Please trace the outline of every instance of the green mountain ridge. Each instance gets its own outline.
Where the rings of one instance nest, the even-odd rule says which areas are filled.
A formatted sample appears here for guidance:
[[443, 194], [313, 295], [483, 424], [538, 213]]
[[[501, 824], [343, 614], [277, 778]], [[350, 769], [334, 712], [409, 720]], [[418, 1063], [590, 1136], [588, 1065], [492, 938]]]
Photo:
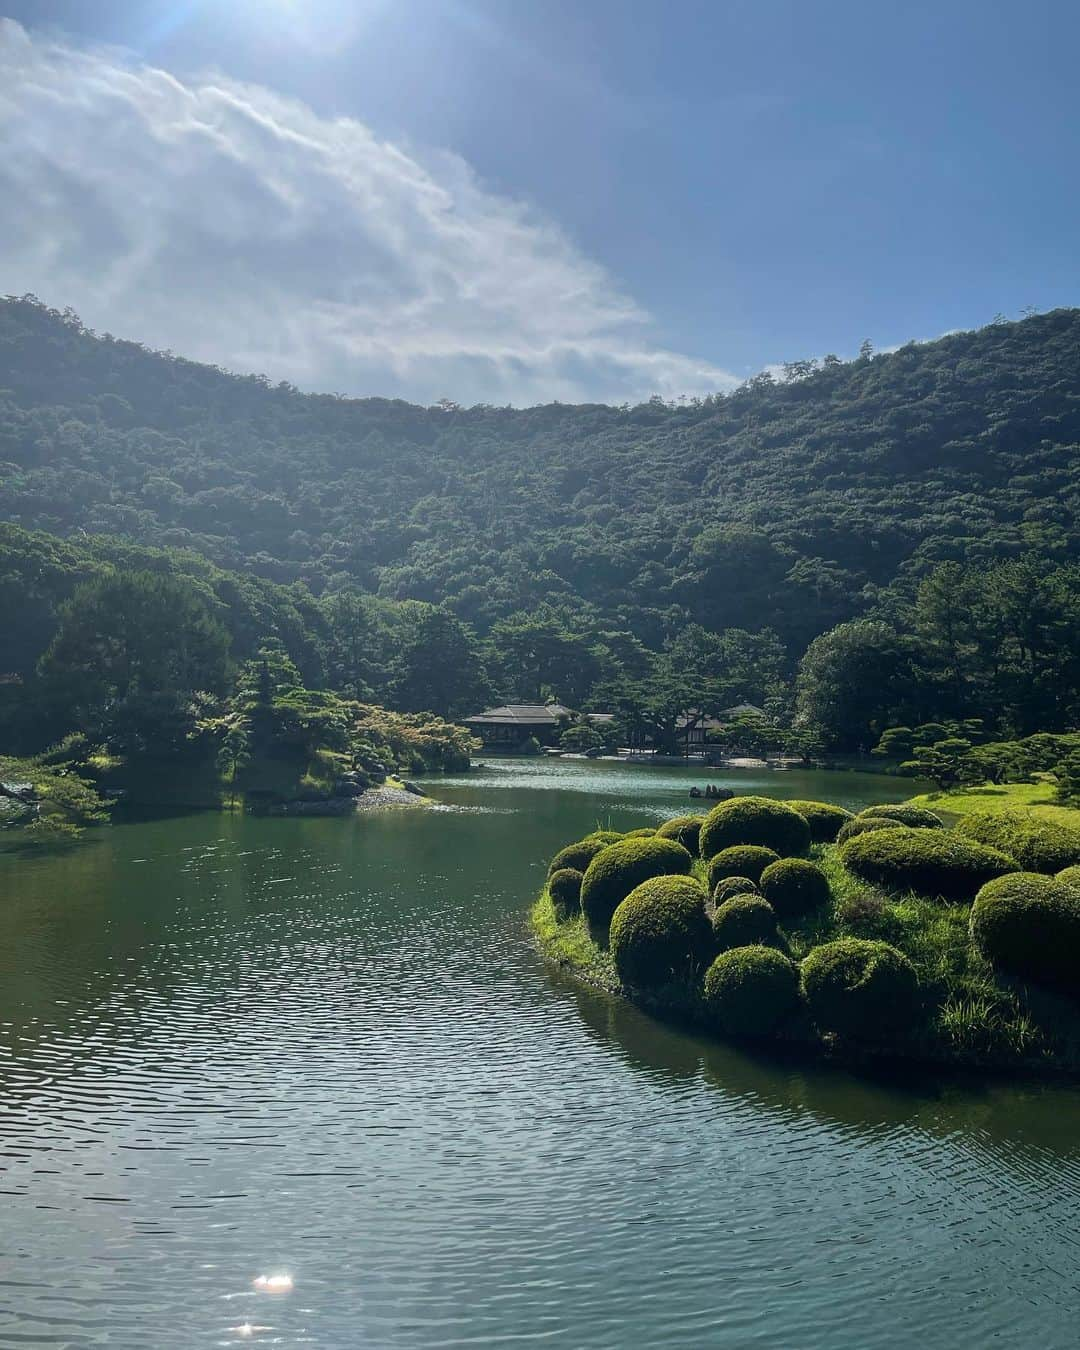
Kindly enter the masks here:
[[794, 658], [813, 637], [845, 619], [872, 612], [886, 590], [905, 595], [941, 560], [983, 564], [1024, 555], [1060, 564], [1080, 557], [1080, 310], [1059, 310], [847, 362], [795, 363], [781, 382], [761, 375], [730, 395], [672, 405], [422, 408], [397, 401], [309, 395], [87, 331], [73, 314], [48, 309], [29, 297], [0, 302], [0, 519], [61, 536], [102, 533], [195, 552], [226, 568], [281, 583], [303, 581], [316, 594], [355, 585], [386, 597], [444, 603], [483, 634], [505, 616], [547, 605], [584, 622], [629, 630], [656, 648], [690, 621], [712, 629], [773, 627]]

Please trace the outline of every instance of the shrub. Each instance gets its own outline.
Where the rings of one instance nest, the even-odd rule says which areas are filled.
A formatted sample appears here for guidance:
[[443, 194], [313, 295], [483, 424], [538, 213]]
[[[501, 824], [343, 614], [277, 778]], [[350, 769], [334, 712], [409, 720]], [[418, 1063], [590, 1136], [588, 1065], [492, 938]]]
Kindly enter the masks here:
[[640, 838], [652, 838], [659, 832], [651, 827], [642, 827], [626, 832], [622, 837], [627, 839]]
[[757, 884], [764, 869], [772, 863], [779, 860], [779, 855], [771, 849], [754, 845], [727, 847], [709, 861], [707, 875], [707, 883], [711, 892], [721, 880], [731, 877], [747, 877]]
[[708, 1016], [729, 1035], [751, 1037], [767, 1035], [798, 1006], [799, 994], [798, 969], [790, 959], [772, 946], [749, 945], [722, 952], [713, 962], [706, 974], [704, 984], [704, 1001]]
[[716, 908], [712, 921], [712, 928], [718, 950], [722, 951], [754, 944], [774, 944], [777, 940], [777, 916], [772, 906], [760, 895], [740, 894], [726, 900]]
[[1056, 874], [1056, 880], [1079, 890], [1080, 890], [1080, 865], [1065, 868]]
[[698, 852], [700, 830], [705, 818], [700, 815], [682, 815], [669, 820], [660, 825], [655, 834], [659, 837], [673, 839], [696, 856]]
[[901, 821], [885, 817], [875, 817], [871, 818], [855, 817], [841, 828], [838, 834], [836, 843], [841, 844], [860, 834], [879, 829], [903, 827]]
[[825, 873], [813, 863], [800, 858], [785, 858], [769, 865], [760, 876], [761, 893], [782, 919], [797, 918], [828, 902], [830, 898], [830, 888]]
[[548, 874], [549, 878], [555, 871], [568, 868], [584, 872], [594, 858], [613, 841], [587, 837], [581, 840], [566, 846], [553, 857], [549, 865]]
[[700, 853], [703, 858], [709, 858], [734, 845], [755, 845], [773, 849], [780, 857], [806, 853], [810, 843], [810, 828], [805, 818], [790, 806], [770, 798], [748, 795], [720, 803], [707, 816], [700, 832]]
[[841, 846], [839, 856], [843, 865], [860, 878], [890, 890], [908, 891], [960, 901], [971, 899], [982, 885], [998, 876], [1018, 870], [1012, 859], [992, 847], [958, 837], [952, 831], [894, 827], [858, 835]]
[[756, 895], [760, 894], [759, 887], [751, 878], [739, 876], [721, 878], [712, 890], [712, 896], [715, 906], [737, 895], [748, 894]]
[[585, 871], [581, 892], [581, 906], [592, 936], [601, 936], [607, 929], [616, 908], [638, 885], [652, 877], [669, 874], [684, 874], [690, 871], [692, 860], [687, 850], [670, 840], [649, 838], [619, 841], [606, 847], [592, 859]]
[[552, 873], [548, 879], [548, 888], [556, 916], [561, 922], [580, 910], [580, 894], [583, 877], [582, 871], [570, 868], [561, 868]]
[[1058, 879], [1034, 872], [1022, 872], [1000, 877], [983, 886], [972, 906], [969, 931], [976, 946], [997, 968], [1040, 982], [1077, 986], [1080, 982], [1080, 893]]
[[818, 801], [789, 800], [786, 804], [796, 810], [807, 822], [810, 828], [811, 840], [818, 843], [831, 843], [836, 841], [838, 833], [845, 824], [855, 818], [853, 813], [840, 806]]
[[618, 975], [625, 984], [640, 987], [654, 987], [686, 978], [707, 965], [714, 952], [713, 936], [705, 911], [706, 894], [699, 882], [689, 876], [666, 875], [653, 877], [634, 888], [618, 905], [611, 920], [610, 933], [610, 952]]
[[911, 828], [921, 828], [944, 829], [944, 823], [940, 816], [925, 808], [902, 803], [869, 806], [859, 813], [857, 819], [885, 818], [895, 820]]
[[857, 936], [866, 936], [892, 940], [901, 934], [901, 926], [891, 906], [879, 895], [873, 892], [860, 891], [842, 898], [837, 907], [837, 916], [841, 925]]
[[835, 940], [813, 949], [802, 962], [802, 990], [814, 1021], [820, 1029], [855, 1038], [875, 1039], [904, 1028], [910, 1021], [914, 1011], [918, 984], [916, 973], [908, 957], [886, 942], [848, 937]]
[[1054, 874], [1069, 866], [1080, 863], [1080, 830], [1055, 821], [1016, 812], [1003, 812], [999, 814], [978, 813], [963, 817], [954, 827], [955, 832], [965, 838], [995, 847], [1012, 857], [1027, 871]]
[[622, 832], [609, 829], [598, 829], [583, 837], [590, 841], [600, 841], [606, 844], [616, 842], [624, 837]]

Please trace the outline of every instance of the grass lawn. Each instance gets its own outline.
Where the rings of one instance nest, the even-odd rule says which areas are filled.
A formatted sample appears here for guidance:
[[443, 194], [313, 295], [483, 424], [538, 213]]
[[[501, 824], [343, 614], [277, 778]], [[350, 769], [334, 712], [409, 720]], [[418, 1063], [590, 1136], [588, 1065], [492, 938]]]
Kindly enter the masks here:
[[1056, 804], [1054, 785], [1040, 783], [987, 785], [924, 794], [911, 798], [910, 804], [925, 807], [942, 814], [959, 816], [974, 813], [995, 813], [1007, 811], [1027, 811], [1036, 816], [1080, 828], [1080, 810]]

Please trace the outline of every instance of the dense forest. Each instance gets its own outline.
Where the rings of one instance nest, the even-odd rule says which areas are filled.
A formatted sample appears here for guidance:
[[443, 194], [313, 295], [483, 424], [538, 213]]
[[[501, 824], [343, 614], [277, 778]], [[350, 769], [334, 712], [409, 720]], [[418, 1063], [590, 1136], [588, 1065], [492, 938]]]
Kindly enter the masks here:
[[31, 752], [118, 706], [116, 688], [83, 698], [71, 683], [101, 660], [102, 636], [125, 625], [115, 575], [168, 576], [187, 594], [192, 633], [221, 630], [209, 668], [186, 675], [186, 691], [224, 699], [243, 665], [278, 651], [304, 687], [456, 719], [490, 698], [557, 699], [577, 708], [610, 708], [663, 742], [685, 709], [749, 700], [794, 742], [846, 749], [873, 745], [887, 727], [971, 718], [999, 737], [1073, 729], [1080, 711], [1080, 311], [1061, 310], [856, 359], [791, 362], [778, 378], [763, 373], [726, 397], [622, 407], [552, 405], [521, 410], [308, 395], [88, 331], [75, 316], [14, 296], [0, 304], [0, 599], [0, 748]]

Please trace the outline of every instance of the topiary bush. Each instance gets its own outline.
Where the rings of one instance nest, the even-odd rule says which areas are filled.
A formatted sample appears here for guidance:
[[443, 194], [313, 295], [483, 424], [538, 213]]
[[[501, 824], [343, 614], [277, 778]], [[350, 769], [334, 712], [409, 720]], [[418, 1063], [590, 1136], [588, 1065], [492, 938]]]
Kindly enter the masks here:
[[737, 895], [748, 894], [755, 895], [760, 894], [759, 887], [751, 878], [740, 876], [735, 876], [724, 878], [717, 882], [711, 893], [714, 904], [718, 905]]
[[955, 834], [999, 849], [1015, 859], [1025, 871], [1053, 874], [1080, 862], [1080, 831], [1060, 822], [1015, 812], [1003, 812], [998, 814], [977, 813], [963, 817], [954, 827]]
[[849, 839], [863, 833], [881, 829], [902, 827], [901, 821], [885, 817], [875, 817], [869, 818], [857, 816], [843, 826], [837, 835], [836, 844], [843, 844]]
[[629, 840], [624, 839], [606, 847], [592, 859], [585, 871], [581, 892], [581, 907], [592, 937], [602, 939], [608, 928], [616, 908], [638, 885], [654, 876], [689, 873], [692, 863], [690, 853], [675, 841], [653, 837]]
[[712, 931], [719, 951], [755, 944], [775, 944], [778, 940], [776, 911], [761, 895], [741, 894], [726, 900], [716, 908], [712, 920]]
[[918, 983], [916, 972], [908, 958], [890, 944], [880, 941], [848, 937], [829, 942], [813, 949], [803, 961], [801, 971], [802, 991], [812, 1017], [819, 1029], [848, 1037], [873, 1040], [890, 1035], [909, 1026], [915, 1011]]
[[791, 807], [774, 799], [758, 796], [746, 796], [719, 803], [706, 817], [699, 836], [700, 856], [710, 858], [733, 845], [755, 845], [772, 849], [779, 856], [791, 856], [806, 853], [811, 840], [810, 827], [804, 817]]
[[624, 837], [622, 832], [609, 829], [598, 829], [583, 837], [588, 840], [596, 840], [605, 843], [609, 843], [616, 842]]
[[799, 1000], [799, 970], [790, 959], [774, 947], [759, 945], [748, 945], [722, 952], [710, 966], [705, 976], [703, 998], [707, 1013], [720, 1029], [732, 1036], [759, 1037], [768, 1035], [797, 1008]]
[[786, 804], [794, 809], [805, 818], [810, 828], [812, 843], [831, 843], [836, 841], [839, 832], [845, 824], [855, 818], [853, 813], [842, 807], [825, 802], [798, 800], [789, 800]]
[[705, 910], [706, 893], [698, 881], [689, 876], [666, 875], [653, 877], [634, 888], [616, 907], [610, 926], [610, 953], [620, 980], [627, 985], [643, 988], [651, 988], [686, 979], [707, 966], [715, 951], [713, 935]]
[[1000, 851], [985, 845], [958, 837], [952, 831], [893, 827], [886, 830], [867, 832], [849, 840], [840, 847], [839, 856], [843, 865], [860, 878], [894, 891], [910, 890], [923, 895], [958, 901], [970, 900], [985, 882], [1018, 869], [1015, 862]]
[[582, 871], [570, 868], [561, 868], [552, 873], [548, 879], [548, 887], [556, 917], [562, 922], [580, 910], [580, 894], [583, 877]]
[[829, 883], [822, 869], [810, 861], [797, 858], [785, 858], [771, 864], [761, 873], [760, 886], [762, 894], [781, 919], [795, 919], [827, 903], [830, 898]]
[[1065, 868], [1057, 873], [1056, 878], [1058, 881], [1071, 886], [1080, 890], [1080, 865]]
[[766, 867], [779, 859], [779, 855], [772, 849], [754, 845], [743, 845], [726, 848], [710, 860], [707, 871], [707, 883], [711, 892], [719, 882], [729, 877], [747, 877], [756, 883]]
[[1080, 986], [1080, 893], [1059, 879], [1032, 872], [1018, 872], [995, 879], [981, 888], [971, 909], [970, 934], [977, 948], [999, 969], [1039, 982]]
[[548, 871], [549, 878], [555, 871], [567, 868], [584, 872], [595, 857], [613, 841], [588, 837], [568, 845], [558, 852], [551, 860]]
[[944, 823], [940, 816], [925, 808], [902, 803], [873, 805], [858, 813], [858, 819], [887, 818], [897, 820], [902, 824], [912, 828], [923, 828], [944, 829]]
[[666, 821], [656, 829], [655, 834], [659, 837], [672, 839], [686, 848], [694, 855], [698, 854], [700, 829], [706, 817], [699, 815], [682, 815]]
[[622, 837], [630, 839], [635, 838], [646, 838], [653, 837], [659, 832], [651, 827], [642, 827], [626, 832]]

